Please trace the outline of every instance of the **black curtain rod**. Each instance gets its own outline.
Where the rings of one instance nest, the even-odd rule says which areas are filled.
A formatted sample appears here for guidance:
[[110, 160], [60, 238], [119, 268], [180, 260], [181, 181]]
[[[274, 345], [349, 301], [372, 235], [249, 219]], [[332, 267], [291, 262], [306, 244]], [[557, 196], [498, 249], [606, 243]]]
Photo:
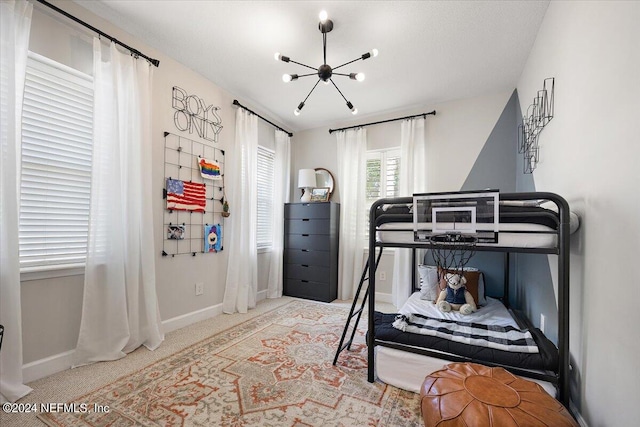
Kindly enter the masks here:
[[347, 127], [336, 129], [329, 129], [330, 134], [337, 131], [341, 131], [351, 129], [367, 126], [379, 124], [396, 121], [414, 118], [423, 116], [425, 119], [427, 115], [436, 115], [436, 111], [434, 109], [433, 111], [425, 113], [409, 116], [391, 119], [364, 124]]
[[70, 19], [97, 33], [101, 36], [106, 38], [128, 50], [136, 56], [141, 57], [145, 59], [153, 65], [159, 68], [159, 60], [151, 58], [145, 55], [139, 51], [119, 41], [113, 37], [105, 33], [85, 22], [50, 3], [44, 0], [36, 0], [40, 3], [46, 6]]
[[234, 105], [244, 109], [245, 110], [255, 115], [273, 126], [279, 130], [280, 130], [288, 134], [289, 138], [293, 136], [293, 133], [289, 132], [260, 115], [248, 108], [239, 103], [238, 101], [234, 99], [233, 104]]

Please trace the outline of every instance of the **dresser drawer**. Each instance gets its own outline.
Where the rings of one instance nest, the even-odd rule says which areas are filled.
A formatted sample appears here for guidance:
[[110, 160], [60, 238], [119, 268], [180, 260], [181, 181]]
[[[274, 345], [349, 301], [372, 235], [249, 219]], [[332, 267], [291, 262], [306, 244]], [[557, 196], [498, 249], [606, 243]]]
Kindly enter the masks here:
[[296, 279], [317, 282], [325, 284], [329, 283], [330, 268], [326, 267], [317, 266], [301, 264], [286, 264], [286, 275], [287, 279]]
[[284, 213], [285, 219], [327, 219], [331, 217], [331, 203], [298, 203], [296, 204], [286, 204]]
[[330, 234], [330, 219], [289, 219], [285, 221], [285, 228], [284, 230], [285, 234]]
[[331, 237], [328, 235], [300, 234], [285, 234], [285, 248], [300, 249], [310, 249], [324, 251], [329, 251], [331, 248]]
[[285, 249], [284, 259], [285, 263], [321, 266], [328, 267], [332, 264], [332, 254], [328, 251], [320, 251], [304, 249]]
[[337, 298], [337, 292], [333, 290], [325, 283], [320, 283], [309, 281], [293, 279], [289, 279], [284, 282], [284, 294], [290, 296], [315, 300], [319, 301], [330, 302]]

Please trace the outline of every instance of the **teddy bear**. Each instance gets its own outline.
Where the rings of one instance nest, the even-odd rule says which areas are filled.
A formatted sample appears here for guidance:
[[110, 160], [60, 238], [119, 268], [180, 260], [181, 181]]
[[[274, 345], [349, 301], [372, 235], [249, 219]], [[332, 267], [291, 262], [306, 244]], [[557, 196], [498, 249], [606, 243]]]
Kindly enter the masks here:
[[470, 314], [476, 311], [477, 307], [474, 299], [470, 292], [465, 289], [466, 281], [465, 277], [459, 274], [450, 273], [446, 273], [445, 278], [447, 285], [446, 289], [441, 291], [436, 302], [436, 305], [440, 311], [445, 313], [454, 310], [458, 310], [461, 314], [466, 315]]

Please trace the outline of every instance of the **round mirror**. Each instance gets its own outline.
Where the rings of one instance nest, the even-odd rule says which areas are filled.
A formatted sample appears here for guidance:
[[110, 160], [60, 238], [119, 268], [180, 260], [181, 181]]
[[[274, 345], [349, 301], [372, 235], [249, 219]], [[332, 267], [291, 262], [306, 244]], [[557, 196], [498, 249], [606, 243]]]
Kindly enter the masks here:
[[327, 200], [330, 200], [332, 194], [334, 189], [334, 179], [330, 171], [326, 169], [322, 168], [315, 168], [316, 176], [316, 188], [329, 188], [329, 194]]

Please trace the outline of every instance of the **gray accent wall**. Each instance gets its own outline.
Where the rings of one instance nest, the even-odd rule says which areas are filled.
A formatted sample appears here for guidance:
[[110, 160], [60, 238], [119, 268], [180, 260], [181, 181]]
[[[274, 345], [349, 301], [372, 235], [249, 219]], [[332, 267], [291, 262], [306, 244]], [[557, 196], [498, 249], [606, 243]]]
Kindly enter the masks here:
[[[515, 276], [515, 286], [512, 285], [510, 296], [510, 303], [524, 311], [535, 326], [540, 327], [541, 314], [545, 315], [545, 335], [553, 342], [557, 344], [558, 326], [557, 305], [553, 285], [553, 280], [548, 255], [540, 254], [521, 254], [512, 254], [512, 265]], [[516, 192], [536, 192], [535, 182], [532, 174], [525, 174], [523, 155], [517, 151], [517, 145], [515, 154], [516, 176]], [[520, 102], [516, 102], [516, 133], [518, 127], [522, 122], [522, 114], [520, 106]]]
[[[462, 191], [488, 189], [486, 188], [497, 189], [503, 192], [516, 192], [516, 166], [514, 159], [517, 152], [517, 125], [519, 105], [517, 92], [514, 90], [486, 141], [461, 188]], [[503, 293], [504, 274], [504, 261], [505, 257], [504, 253], [484, 252], [477, 252], [471, 260], [469, 265], [480, 269], [484, 273], [487, 296], [502, 297]]]
[[514, 90], [489, 136], [462, 186], [461, 190], [498, 189], [502, 192], [514, 192], [516, 188], [516, 165], [513, 158], [517, 152], [517, 122], [519, 106], [517, 92]]
[[[505, 192], [529, 192], [536, 191], [533, 175], [523, 173], [524, 167], [522, 155], [517, 151], [518, 133], [518, 126], [523, 120], [517, 90], [514, 90], [478, 156], [462, 186], [462, 191], [492, 188]], [[540, 327], [540, 314], [545, 315], [545, 333], [550, 340], [557, 344], [557, 307], [548, 255], [532, 254], [510, 254], [510, 304], [524, 311], [535, 326]], [[477, 252], [468, 264], [484, 272], [487, 295], [499, 297], [503, 296], [503, 285], [505, 277], [505, 257], [504, 253]], [[427, 253], [426, 260], [427, 264], [433, 262]]]

